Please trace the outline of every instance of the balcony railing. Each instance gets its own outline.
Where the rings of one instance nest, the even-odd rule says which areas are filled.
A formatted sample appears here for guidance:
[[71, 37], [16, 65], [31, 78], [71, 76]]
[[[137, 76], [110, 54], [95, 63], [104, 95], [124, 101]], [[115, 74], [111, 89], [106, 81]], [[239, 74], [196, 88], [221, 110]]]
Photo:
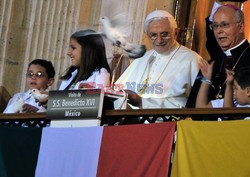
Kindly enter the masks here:
[[[198, 108], [184, 108], [182, 109], [150, 109], [128, 110], [104, 110], [103, 113], [102, 120], [110, 125], [117, 124], [121, 124], [146, 123], [144, 122], [150, 123], [154, 123], [158, 121], [170, 121], [183, 119], [187, 118], [191, 118], [193, 120], [216, 120], [219, 118], [226, 120], [243, 119], [246, 117], [250, 116], [250, 108]], [[32, 127], [36, 126], [43, 127], [48, 126], [51, 120], [46, 118], [46, 113], [20, 113], [18, 114], [0, 114], [0, 122], [6, 125], [19, 126], [23, 126], [25, 123], [25, 126]]]

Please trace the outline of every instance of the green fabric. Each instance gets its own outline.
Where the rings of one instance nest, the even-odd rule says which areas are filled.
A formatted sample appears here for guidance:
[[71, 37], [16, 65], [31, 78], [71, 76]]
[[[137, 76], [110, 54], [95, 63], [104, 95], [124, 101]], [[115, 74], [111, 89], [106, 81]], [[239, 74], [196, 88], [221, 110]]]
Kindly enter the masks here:
[[35, 177], [35, 172], [38, 156], [39, 149], [40, 145], [42, 128], [31, 128], [9, 127], [0, 127], [0, 177]]

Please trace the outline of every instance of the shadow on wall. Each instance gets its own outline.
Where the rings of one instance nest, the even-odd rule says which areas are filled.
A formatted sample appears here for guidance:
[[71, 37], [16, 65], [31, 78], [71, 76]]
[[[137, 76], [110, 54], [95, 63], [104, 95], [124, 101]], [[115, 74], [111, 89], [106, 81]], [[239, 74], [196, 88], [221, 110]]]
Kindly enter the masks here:
[[11, 96], [8, 91], [7, 91], [5, 87], [1, 86], [0, 87], [0, 113], [2, 113], [7, 105], [8, 102], [11, 97]]

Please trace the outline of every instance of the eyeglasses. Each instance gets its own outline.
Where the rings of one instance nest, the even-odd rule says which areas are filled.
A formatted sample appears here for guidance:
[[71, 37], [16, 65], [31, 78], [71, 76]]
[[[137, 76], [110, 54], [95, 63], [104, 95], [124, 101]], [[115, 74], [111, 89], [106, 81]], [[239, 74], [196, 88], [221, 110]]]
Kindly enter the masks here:
[[161, 32], [160, 34], [159, 32], [159, 36], [157, 33], [149, 33], [147, 34], [148, 36], [151, 40], [155, 40], [159, 37], [164, 40], [167, 40], [171, 38], [169, 35], [169, 32]]
[[226, 22], [223, 22], [219, 24], [215, 23], [210, 24], [209, 27], [211, 30], [215, 30], [219, 28], [219, 27], [223, 29], [229, 28], [231, 24], [236, 24], [241, 22], [234, 22], [230, 23]]
[[31, 77], [36, 76], [36, 78], [40, 78], [45, 77], [47, 76], [41, 72], [34, 73], [32, 72], [28, 72], [27, 74], [26, 72], [26, 76], [29, 78], [33, 78]]

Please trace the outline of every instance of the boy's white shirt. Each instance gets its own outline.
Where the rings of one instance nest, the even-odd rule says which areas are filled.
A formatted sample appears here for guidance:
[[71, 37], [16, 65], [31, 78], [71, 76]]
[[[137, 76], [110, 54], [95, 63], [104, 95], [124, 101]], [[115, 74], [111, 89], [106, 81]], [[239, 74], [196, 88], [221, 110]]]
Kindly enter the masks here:
[[[215, 100], [211, 100], [212, 107], [215, 108], [223, 108], [223, 105], [224, 99], [217, 99]], [[235, 100], [234, 103], [235, 107], [250, 107], [250, 104], [242, 105], [238, 104]]]
[[16, 102], [17, 102], [18, 99], [23, 99], [25, 104], [29, 104], [37, 108], [38, 108], [38, 112], [46, 112], [46, 109], [44, 107], [40, 106], [39, 106], [38, 102], [36, 102], [34, 97], [32, 96], [31, 91], [31, 90], [26, 91], [28, 92], [21, 93], [17, 93], [9, 100], [8, 104], [3, 113], [17, 113], [13, 110], [17, 110], [14, 107]]
[[[212, 107], [215, 108], [223, 108], [223, 105], [224, 99], [217, 99], [215, 100], [211, 100]], [[238, 104], [237, 101], [234, 100], [234, 103], [235, 107], [239, 108], [240, 107], [250, 107], [250, 104], [242, 105]], [[246, 117], [243, 119], [248, 120], [250, 119], [250, 117]], [[218, 121], [222, 121], [222, 119], [220, 118], [218, 118]]]

